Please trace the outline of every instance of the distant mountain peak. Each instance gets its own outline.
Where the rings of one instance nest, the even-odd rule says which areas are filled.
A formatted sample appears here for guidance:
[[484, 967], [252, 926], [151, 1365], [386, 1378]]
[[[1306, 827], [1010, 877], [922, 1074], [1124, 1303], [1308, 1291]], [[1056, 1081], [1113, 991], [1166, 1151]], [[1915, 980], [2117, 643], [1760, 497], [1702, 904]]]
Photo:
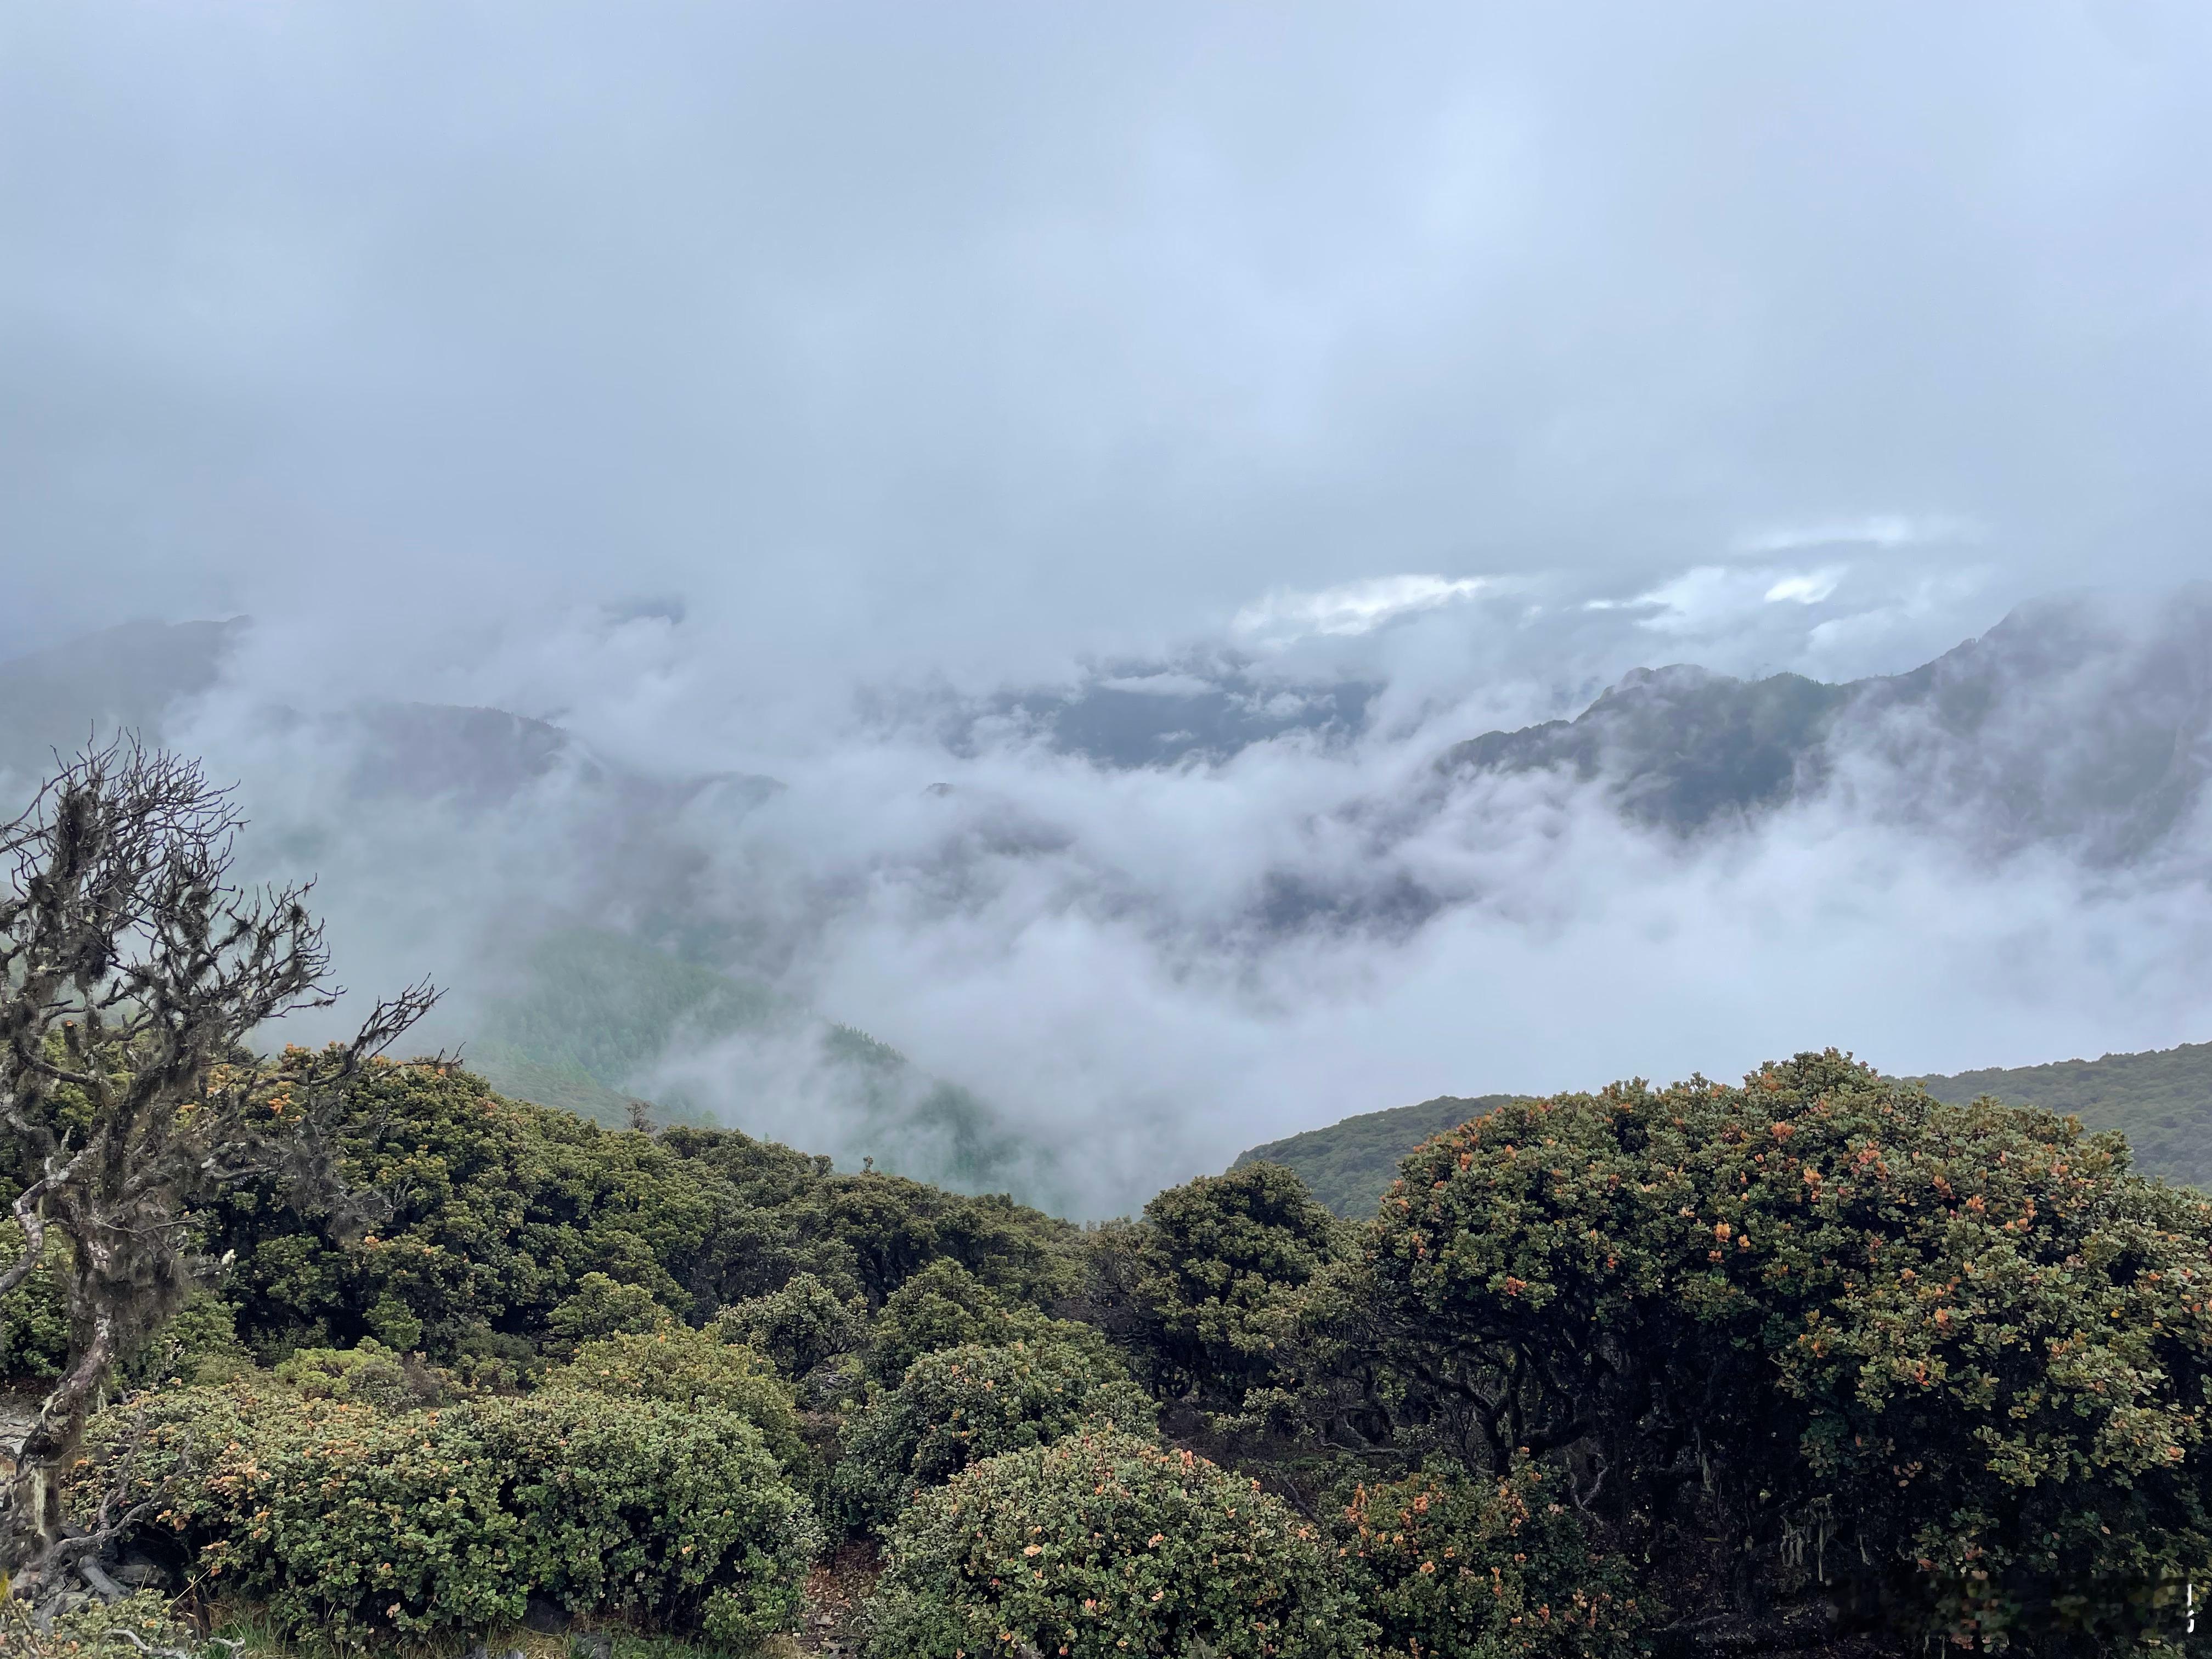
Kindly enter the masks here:
[[2212, 587], [2185, 589], [2156, 608], [2087, 596], [2063, 596], [2021, 605], [1987, 633], [1907, 673], [1833, 684], [1786, 672], [1747, 681], [1684, 664], [1631, 672], [1575, 718], [1479, 736], [1453, 746], [1436, 763], [1449, 780], [1553, 771], [1602, 787], [1628, 819], [1686, 836], [1821, 795], [1846, 780], [1886, 817], [1966, 825], [1998, 850], [2041, 841], [2069, 844], [2092, 863], [2123, 862], [2157, 849], [2199, 805], [2212, 769]]

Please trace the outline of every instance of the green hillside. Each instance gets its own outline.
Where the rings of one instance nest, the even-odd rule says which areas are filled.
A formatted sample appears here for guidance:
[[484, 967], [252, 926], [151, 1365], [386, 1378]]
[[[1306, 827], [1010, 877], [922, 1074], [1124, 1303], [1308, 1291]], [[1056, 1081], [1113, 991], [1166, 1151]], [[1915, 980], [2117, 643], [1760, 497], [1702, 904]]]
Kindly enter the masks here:
[[1352, 1116], [1338, 1123], [1256, 1146], [1239, 1155], [1232, 1169], [1265, 1161], [1291, 1167], [1332, 1212], [1348, 1219], [1370, 1216], [1397, 1171], [1398, 1160], [1422, 1141], [1510, 1101], [1515, 1097], [1494, 1095], [1468, 1098], [1443, 1097], [1414, 1105]]
[[528, 1060], [620, 1093], [679, 1036], [707, 1041], [761, 1028], [780, 1010], [779, 1000], [769, 988], [683, 961], [629, 937], [605, 930], [578, 927], [550, 933], [532, 944], [507, 993], [490, 1003], [484, 1020], [488, 1078], [498, 1070], [501, 1057]]
[[538, 1059], [526, 1051], [498, 1042], [468, 1044], [462, 1056], [465, 1064], [504, 1097], [572, 1113], [611, 1129], [629, 1126], [634, 1104], [647, 1106], [651, 1121], [660, 1123], [670, 1116], [654, 1103], [642, 1102], [627, 1091], [608, 1087], [574, 1062]]
[[[896, 1049], [848, 1026], [825, 1021], [758, 982], [725, 975], [612, 931], [574, 927], [546, 933], [527, 947], [501, 993], [477, 1008], [465, 1051], [468, 1064], [507, 1097], [574, 1112], [611, 1128], [625, 1126], [657, 1062], [672, 1054], [750, 1034], [817, 1046], [824, 1135], [842, 1132], [849, 1158], [872, 1157], [879, 1168], [967, 1191], [1013, 1190], [1060, 1196], [1053, 1152], [1016, 1131], [987, 1103], [963, 1087], [928, 1076]], [[712, 1124], [717, 1114], [678, 1091], [657, 1087], [646, 1104], [654, 1123]]]
[[1930, 1093], [1945, 1102], [1963, 1103], [1986, 1093], [2005, 1101], [2077, 1115], [2092, 1130], [2118, 1129], [2128, 1135], [2140, 1171], [2212, 1191], [2212, 1042], [2143, 1053], [2109, 1054], [2094, 1061], [2075, 1060], [2014, 1069], [1991, 1069], [1919, 1079]]
[[[2141, 1173], [2212, 1191], [2212, 1042], [2146, 1053], [2107, 1054], [2095, 1060], [2069, 1060], [2015, 1069], [1990, 1069], [1917, 1079], [1931, 1095], [1949, 1103], [1965, 1103], [1982, 1096], [2077, 1115], [2090, 1130], [2119, 1129], [2129, 1139]], [[1420, 1104], [1363, 1115], [1252, 1148], [1237, 1156], [1232, 1169], [1263, 1161], [1288, 1165], [1338, 1215], [1354, 1219], [1370, 1216], [1397, 1171], [1398, 1161], [1423, 1141], [1516, 1097], [1494, 1095], [1474, 1097], [1440, 1097]]]

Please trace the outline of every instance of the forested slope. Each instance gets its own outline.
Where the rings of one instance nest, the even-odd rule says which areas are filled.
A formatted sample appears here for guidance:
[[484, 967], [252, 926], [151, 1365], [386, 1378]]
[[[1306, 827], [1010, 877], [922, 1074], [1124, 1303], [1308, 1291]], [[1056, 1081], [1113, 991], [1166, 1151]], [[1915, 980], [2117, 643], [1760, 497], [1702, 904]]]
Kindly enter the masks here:
[[[2121, 1054], [2012, 1069], [1995, 1068], [1919, 1079], [1932, 1096], [1960, 1105], [1985, 1094], [2013, 1104], [2077, 1115], [2091, 1130], [2119, 1130], [2128, 1136], [2138, 1171], [2168, 1181], [2212, 1190], [2212, 1042], [2151, 1052]], [[1505, 1103], [1515, 1097], [1493, 1095], [1465, 1098], [1444, 1097], [1411, 1106], [1352, 1116], [1335, 1124], [1257, 1146], [1238, 1155], [1232, 1169], [1266, 1160], [1291, 1167], [1334, 1213], [1353, 1220], [1369, 1216], [1396, 1174], [1399, 1160], [1427, 1139]]]
[[1919, 1079], [1937, 1099], [1962, 1103], [1982, 1095], [2079, 1116], [2092, 1130], [2116, 1129], [2126, 1133], [2142, 1172], [2212, 1190], [2212, 1042], [2142, 1053], [2108, 1054], [2094, 1060], [2075, 1060], [2012, 1069], [1987, 1069]]
[[1492, 1095], [1468, 1098], [1443, 1097], [1414, 1105], [1356, 1115], [1333, 1125], [1261, 1145], [1239, 1154], [1232, 1169], [1267, 1161], [1291, 1168], [1329, 1211], [1349, 1220], [1370, 1217], [1396, 1174], [1399, 1160], [1420, 1142], [1509, 1102], [1513, 1096]]

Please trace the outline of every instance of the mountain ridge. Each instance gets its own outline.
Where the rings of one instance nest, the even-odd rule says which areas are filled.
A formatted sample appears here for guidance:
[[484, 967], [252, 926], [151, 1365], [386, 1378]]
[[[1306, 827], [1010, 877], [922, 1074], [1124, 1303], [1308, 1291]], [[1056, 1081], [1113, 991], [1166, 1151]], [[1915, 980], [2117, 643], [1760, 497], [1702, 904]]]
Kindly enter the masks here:
[[1602, 788], [1625, 818], [1685, 836], [1844, 788], [1875, 799], [1884, 811], [1922, 823], [1969, 818], [1992, 848], [2008, 851], [2036, 842], [2070, 844], [2092, 865], [2121, 864], [2160, 849], [2204, 799], [2212, 754], [2212, 586], [2194, 584], [2149, 607], [2095, 595], [2063, 596], [2022, 604], [1986, 632], [1906, 672], [1831, 684], [1789, 672], [1747, 681], [1686, 665], [1632, 671], [1574, 718], [1479, 735], [1451, 746], [1435, 763], [1443, 781], [1552, 771]]
[[[1941, 1101], [1962, 1105], [1986, 1094], [2012, 1105], [2037, 1107], [2076, 1116], [2092, 1131], [2117, 1130], [2127, 1136], [2139, 1171], [2175, 1183], [2212, 1191], [2212, 1042], [2158, 1050], [2107, 1054], [2094, 1060], [2069, 1060], [2028, 1066], [1909, 1077]], [[1395, 1177], [1399, 1160], [1426, 1139], [1525, 1096], [1490, 1095], [1473, 1097], [1442, 1097], [1413, 1105], [1363, 1114], [1247, 1149], [1231, 1164], [1233, 1170], [1263, 1161], [1282, 1164], [1294, 1170], [1332, 1212], [1346, 1219], [1365, 1219]]]

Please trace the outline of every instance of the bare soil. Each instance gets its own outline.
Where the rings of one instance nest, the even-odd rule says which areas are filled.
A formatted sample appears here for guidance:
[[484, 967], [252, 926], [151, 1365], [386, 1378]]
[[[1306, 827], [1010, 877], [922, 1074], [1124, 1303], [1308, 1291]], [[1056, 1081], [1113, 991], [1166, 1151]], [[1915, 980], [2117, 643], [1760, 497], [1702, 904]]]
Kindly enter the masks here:
[[803, 1652], [836, 1656], [857, 1656], [862, 1644], [858, 1623], [859, 1607], [882, 1570], [878, 1554], [872, 1542], [860, 1541], [842, 1545], [809, 1573], [806, 1605], [799, 1634], [799, 1646]]

